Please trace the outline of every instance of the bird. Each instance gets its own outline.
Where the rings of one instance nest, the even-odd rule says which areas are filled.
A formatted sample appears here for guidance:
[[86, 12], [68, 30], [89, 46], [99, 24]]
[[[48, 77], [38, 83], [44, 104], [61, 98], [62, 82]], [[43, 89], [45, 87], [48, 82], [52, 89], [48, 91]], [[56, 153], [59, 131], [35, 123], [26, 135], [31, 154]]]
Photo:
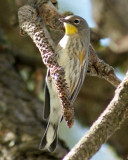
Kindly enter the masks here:
[[[79, 16], [73, 15], [71, 15], [64, 18], [60, 18], [59, 21], [63, 23], [65, 29], [65, 33], [63, 37], [59, 42], [56, 48], [55, 49], [55, 53], [58, 64], [64, 69], [65, 73], [65, 79], [68, 87], [69, 93], [69, 99], [72, 105], [73, 105], [74, 102], [79, 92], [84, 81], [88, 66], [89, 59], [89, 55], [90, 33], [90, 29], [86, 21], [86, 20]], [[59, 97], [58, 99], [58, 94], [57, 89], [50, 75], [50, 70], [47, 71], [47, 72], [44, 92], [45, 90], [45, 98], [43, 116], [44, 119], [49, 119], [48, 122], [47, 127], [44, 133], [44, 135], [40, 143], [39, 149], [41, 150], [43, 149], [47, 149], [51, 152], [53, 152], [56, 148], [58, 141], [58, 131], [59, 125], [63, 119], [61, 103]]]

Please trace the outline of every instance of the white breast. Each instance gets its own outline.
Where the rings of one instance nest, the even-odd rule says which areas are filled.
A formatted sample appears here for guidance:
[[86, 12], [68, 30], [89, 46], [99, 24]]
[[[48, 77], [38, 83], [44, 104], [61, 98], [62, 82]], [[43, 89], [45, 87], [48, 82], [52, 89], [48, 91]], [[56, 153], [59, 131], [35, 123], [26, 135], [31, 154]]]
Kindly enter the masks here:
[[69, 38], [70, 37], [66, 35], [60, 40], [59, 45], [64, 49], [65, 49]]

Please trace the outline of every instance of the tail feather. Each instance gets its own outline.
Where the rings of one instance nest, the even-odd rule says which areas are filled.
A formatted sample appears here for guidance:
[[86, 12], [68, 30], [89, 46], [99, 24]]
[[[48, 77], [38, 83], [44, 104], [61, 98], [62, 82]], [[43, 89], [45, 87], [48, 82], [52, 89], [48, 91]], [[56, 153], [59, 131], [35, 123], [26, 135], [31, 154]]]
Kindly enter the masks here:
[[44, 149], [47, 143], [46, 139], [46, 135], [45, 133], [42, 139], [40, 144], [39, 149], [42, 150]]
[[[62, 109], [60, 101], [58, 97], [58, 95], [57, 90], [55, 85], [52, 81], [50, 77], [48, 77], [47, 82], [47, 91], [49, 91], [50, 101], [50, 102], [51, 103], [47, 103], [47, 107], [45, 108], [47, 108], [44, 113], [46, 113], [46, 117], [44, 118], [48, 117], [47, 118], [49, 117], [49, 121], [45, 132], [40, 144], [40, 147], [38, 147], [42, 150], [43, 149], [47, 149], [52, 152], [54, 151], [57, 145], [58, 137], [58, 127], [60, 123], [62, 116]], [[49, 105], [50, 104], [50, 107]]]
[[56, 149], [58, 138], [58, 125], [53, 124], [49, 122], [47, 126], [47, 128], [41, 141], [39, 148], [41, 150], [46, 148], [47, 149], [51, 152], [52, 152]]
[[51, 145], [50, 145], [48, 149], [49, 149], [50, 152], [53, 152], [56, 148], [58, 141], [58, 137], [56, 133], [56, 136], [54, 140]]

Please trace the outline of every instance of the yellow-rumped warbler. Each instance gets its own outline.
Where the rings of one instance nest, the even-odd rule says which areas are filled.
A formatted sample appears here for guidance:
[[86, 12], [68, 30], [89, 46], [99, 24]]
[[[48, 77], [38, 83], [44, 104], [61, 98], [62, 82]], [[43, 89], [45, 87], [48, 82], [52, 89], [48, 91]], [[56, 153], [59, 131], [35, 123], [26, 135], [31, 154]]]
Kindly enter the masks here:
[[[65, 18], [60, 18], [60, 21], [64, 23], [65, 30], [65, 34], [63, 38], [60, 41], [57, 47], [56, 48], [55, 53], [57, 57], [57, 61], [59, 65], [63, 67], [65, 71], [65, 76], [66, 82], [68, 86], [70, 94], [69, 97], [72, 105], [77, 96], [83, 83], [87, 70], [89, 58], [89, 52], [90, 34], [90, 30], [86, 21], [82, 18], [78, 16], [69, 16]], [[58, 126], [62, 119], [62, 109], [60, 101], [55, 84], [54, 83], [50, 76], [50, 72], [48, 70], [46, 78], [45, 93], [44, 119], [45, 119], [49, 117], [49, 121], [45, 132], [40, 144], [40, 149], [46, 148], [47, 149], [52, 152], [55, 150], [57, 144], [58, 138]]]

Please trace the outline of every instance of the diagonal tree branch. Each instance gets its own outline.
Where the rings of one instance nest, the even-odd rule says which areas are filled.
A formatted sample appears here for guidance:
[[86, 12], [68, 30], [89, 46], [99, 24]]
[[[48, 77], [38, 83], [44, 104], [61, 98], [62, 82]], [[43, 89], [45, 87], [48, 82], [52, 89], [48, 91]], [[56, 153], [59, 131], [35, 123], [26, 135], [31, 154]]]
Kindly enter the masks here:
[[114, 97], [109, 104], [106, 109], [101, 115], [94, 123], [88, 132], [75, 146], [64, 158], [63, 160], [87, 160], [89, 159], [100, 149], [101, 145], [107, 141], [109, 137], [113, 135], [115, 131], [119, 129], [121, 124], [128, 118], [128, 71], [126, 75], [126, 76], [122, 82], [120, 84], [116, 90], [115, 93]]
[[114, 86], [117, 87], [121, 81], [117, 78], [114, 72], [114, 68], [108, 64], [107, 64], [102, 60], [98, 57], [94, 49], [90, 43], [90, 58], [88, 70], [88, 75], [92, 76], [96, 76], [98, 77], [106, 80]]
[[27, 33], [33, 40], [36, 45], [41, 53], [42, 59], [44, 63], [50, 71], [51, 78], [52, 78], [55, 83], [58, 93], [63, 109], [63, 116], [69, 127], [70, 127], [73, 125], [74, 119], [74, 111], [71, 106], [70, 101], [68, 97], [69, 94], [68, 89], [66, 82], [65, 78], [64, 80], [65, 74], [65, 72], [62, 67], [59, 66], [56, 59], [56, 56], [51, 45], [49, 45], [49, 43], [44, 32], [44, 27], [42, 26], [46, 26], [44, 24], [38, 15], [36, 9], [28, 5], [27, 5], [20, 8], [18, 14], [20, 26], [23, 32]]

